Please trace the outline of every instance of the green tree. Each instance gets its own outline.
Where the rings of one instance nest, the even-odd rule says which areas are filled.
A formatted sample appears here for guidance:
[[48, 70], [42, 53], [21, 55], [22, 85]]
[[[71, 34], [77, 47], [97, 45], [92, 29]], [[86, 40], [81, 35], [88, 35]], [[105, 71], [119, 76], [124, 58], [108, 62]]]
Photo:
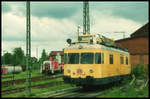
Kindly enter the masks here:
[[43, 49], [41, 57], [39, 60], [39, 62], [40, 66], [43, 62], [44, 61], [48, 59], [48, 55], [46, 53], [45, 49]]
[[1, 63], [4, 64], [4, 56], [1, 56]]
[[42, 55], [42, 59], [45, 60], [46, 60], [47, 56], [45, 49], [43, 49]]
[[13, 58], [12, 54], [7, 52], [8, 53], [5, 53], [2, 57], [2, 64], [12, 64], [12, 58]]
[[24, 52], [19, 46], [17, 49], [16, 47], [13, 51], [13, 65], [20, 65], [24, 64]]

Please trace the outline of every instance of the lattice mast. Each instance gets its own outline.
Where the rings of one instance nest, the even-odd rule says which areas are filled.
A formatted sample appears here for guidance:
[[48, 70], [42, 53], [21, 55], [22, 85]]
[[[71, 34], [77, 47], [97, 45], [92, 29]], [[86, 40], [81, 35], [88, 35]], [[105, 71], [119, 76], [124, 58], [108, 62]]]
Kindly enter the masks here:
[[31, 25], [30, 27], [30, 3], [28, 0], [26, 3], [26, 71], [27, 75], [26, 80], [26, 85], [27, 95], [30, 96], [31, 94], [31, 59], [30, 61], [31, 53], [31, 42], [30, 29]]
[[84, 1], [83, 4], [83, 34], [90, 34], [90, 24], [89, 11], [89, 5], [88, 1]]

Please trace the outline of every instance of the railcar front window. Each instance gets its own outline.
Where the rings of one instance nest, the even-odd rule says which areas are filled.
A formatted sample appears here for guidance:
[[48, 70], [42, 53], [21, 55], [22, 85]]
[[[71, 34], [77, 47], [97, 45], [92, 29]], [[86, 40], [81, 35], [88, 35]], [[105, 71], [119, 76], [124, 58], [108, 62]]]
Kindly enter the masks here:
[[93, 64], [93, 61], [94, 53], [81, 53], [81, 64]]
[[69, 53], [68, 56], [68, 64], [79, 64], [79, 53]]
[[64, 57], [64, 64], [67, 64], [68, 63], [67, 58], [67, 54], [65, 52]]
[[96, 53], [95, 56], [95, 64], [104, 64], [104, 53]]
[[101, 64], [101, 53], [96, 53], [95, 56], [95, 64]]

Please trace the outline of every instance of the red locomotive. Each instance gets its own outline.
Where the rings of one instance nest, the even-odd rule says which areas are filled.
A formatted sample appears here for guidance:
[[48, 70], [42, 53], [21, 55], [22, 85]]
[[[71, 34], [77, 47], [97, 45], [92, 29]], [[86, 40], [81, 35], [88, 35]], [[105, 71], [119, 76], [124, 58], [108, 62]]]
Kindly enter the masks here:
[[51, 56], [49, 60], [43, 62], [43, 65], [42, 63], [40, 71], [41, 73], [50, 74], [54, 74], [56, 72], [63, 72], [64, 68], [64, 64], [62, 60], [61, 62], [61, 59], [59, 55], [59, 53], [56, 57], [56, 59], [53, 59]]

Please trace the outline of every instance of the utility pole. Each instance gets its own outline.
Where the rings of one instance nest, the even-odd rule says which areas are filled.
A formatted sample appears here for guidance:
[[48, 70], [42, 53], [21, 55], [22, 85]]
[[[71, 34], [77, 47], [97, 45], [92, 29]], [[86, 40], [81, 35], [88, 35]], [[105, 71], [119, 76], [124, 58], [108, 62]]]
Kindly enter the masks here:
[[[15, 75], [15, 68], [16, 62], [13, 66], [13, 86], [15, 83], [14, 79]], [[17, 60], [17, 54], [15, 54], [15, 60]]]
[[90, 24], [89, 11], [89, 5], [88, 1], [84, 1], [83, 4], [83, 34], [87, 34], [86, 33], [90, 34]]
[[36, 48], [36, 53], [37, 59], [38, 61], [38, 45]]
[[80, 26], [78, 26], [77, 29], [77, 42], [79, 42], [79, 32]]
[[31, 59], [30, 61], [31, 53], [31, 45], [30, 30], [30, 3], [31, 2], [27, 1], [26, 6], [26, 58], [27, 56], [26, 61], [26, 74], [27, 72], [26, 81], [26, 86], [27, 96], [30, 96], [31, 94]]

